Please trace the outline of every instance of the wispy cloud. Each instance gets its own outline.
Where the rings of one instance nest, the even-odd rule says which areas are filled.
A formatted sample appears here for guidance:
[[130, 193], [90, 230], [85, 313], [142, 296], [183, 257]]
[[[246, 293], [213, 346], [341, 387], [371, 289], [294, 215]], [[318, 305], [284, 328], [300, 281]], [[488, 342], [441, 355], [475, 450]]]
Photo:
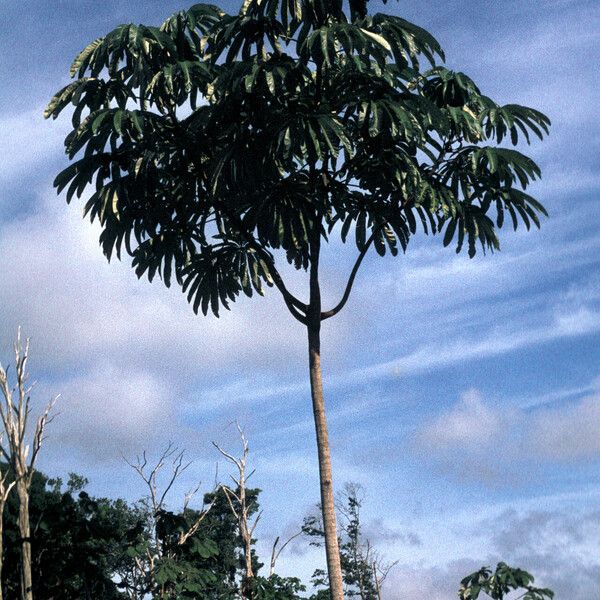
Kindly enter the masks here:
[[[425, 345], [408, 354], [391, 360], [341, 372], [333, 373], [327, 379], [327, 388], [346, 388], [372, 381], [408, 376], [469, 362], [474, 362], [495, 356], [512, 353], [523, 349], [558, 340], [594, 334], [600, 331], [600, 312], [582, 306], [574, 313], [555, 313], [550, 321], [540, 326], [518, 329], [497, 327], [489, 331], [481, 338], [458, 338], [447, 341], [438, 340], [434, 343]], [[215, 388], [202, 395], [201, 405], [213, 408], [221, 402], [259, 402], [275, 396], [285, 397], [305, 391], [309, 388], [305, 380], [281, 385], [275, 382], [262, 385], [255, 381], [252, 386], [248, 381], [221, 388]]]

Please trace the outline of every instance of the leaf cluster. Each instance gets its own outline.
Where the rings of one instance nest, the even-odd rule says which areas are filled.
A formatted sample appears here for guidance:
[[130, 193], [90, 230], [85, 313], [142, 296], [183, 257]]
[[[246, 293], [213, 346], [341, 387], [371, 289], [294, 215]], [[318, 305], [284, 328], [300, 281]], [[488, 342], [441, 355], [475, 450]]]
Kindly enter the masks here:
[[103, 226], [100, 241], [106, 257], [129, 253], [138, 277], [160, 277], [168, 287], [175, 278], [195, 310], [217, 314], [243, 293], [249, 297], [275, 284], [292, 310], [302, 313], [304, 305], [287, 292], [274, 261], [278, 249], [296, 269], [306, 269], [317, 257], [310, 245], [338, 233], [344, 243], [351, 236], [362, 256], [372, 245], [380, 256], [405, 250], [415, 232], [443, 233], [443, 243], [475, 255], [478, 244], [483, 251], [499, 249], [497, 229], [502, 227], [507, 213], [513, 228], [537, 226], [546, 209], [525, 190], [541, 173], [535, 161], [507, 145], [547, 134], [550, 120], [534, 109], [513, 104], [501, 105], [484, 95], [467, 75], [443, 67], [444, 51], [430, 33], [397, 16], [367, 13], [366, 1], [282, 0], [246, 0], [237, 14], [227, 14], [216, 6], [197, 4], [168, 18], [160, 27], [124, 24], [91, 43], [77, 56], [70, 71], [75, 80], [54, 95], [44, 114], [53, 118], [72, 105], [72, 130], [64, 142], [71, 164], [55, 178], [55, 186], [71, 200], [89, 190], [84, 212]]
[[551, 600], [555, 595], [550, 589], [533, 587], [534, 577], [522, 569], [509, 567], [506, 563], [499, 562], [494, 572], [488, 567], [483, 567], [478, 571], [469, 575], [462, 580], [459, 595], [460, 600], [477, 600], [482, 592], [494, 600], [503, 600], [511, 591], [520, 591], [524, 593], [518, 597], [524, 600]]

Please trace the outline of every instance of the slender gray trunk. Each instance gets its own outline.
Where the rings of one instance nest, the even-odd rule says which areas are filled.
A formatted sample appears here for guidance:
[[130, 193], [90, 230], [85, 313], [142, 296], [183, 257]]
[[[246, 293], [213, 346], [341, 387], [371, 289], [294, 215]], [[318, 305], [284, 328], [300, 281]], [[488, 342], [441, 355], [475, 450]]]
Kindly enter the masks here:
[[246, 501], [246, 487], [245, 474], [240, 472], [239, 488], [240, 510], [241, 519], [240, 520], [240, 531], [244, 546], [245, 572], [242, 584], [242, 596], [248, 600], [252, 599], [252, 584], [254, 576], [252, 562], [252, 535], [248, 523], [248, 509]]
[[22, 600], [33, 600], [31, 558], [31, 542], [30, 531], [29, 508], [29, 492], [22, 480], [17, 485], [18, 489], [19, 505], [19, 528], [21, 540], [21, 596]]

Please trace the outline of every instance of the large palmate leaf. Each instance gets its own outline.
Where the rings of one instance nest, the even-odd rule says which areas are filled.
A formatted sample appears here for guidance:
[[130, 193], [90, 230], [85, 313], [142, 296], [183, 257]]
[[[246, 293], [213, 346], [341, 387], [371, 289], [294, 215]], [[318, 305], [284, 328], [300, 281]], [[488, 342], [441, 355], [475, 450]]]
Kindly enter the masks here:
[[534, 578], [530, 573], [518, 568], [513, 568], [501, 561], [493, 572], [488, 566], [481, 569], [464, 578], [461, 582], [459, 593], [460, 600], [478, 600], [482, 593], [494, 600], [502, 600], [509, 597], [512, 592], [519, 592], [518, 598], [525, 600], [551, 600], [555, 594], [549, 589], [533, 587]]

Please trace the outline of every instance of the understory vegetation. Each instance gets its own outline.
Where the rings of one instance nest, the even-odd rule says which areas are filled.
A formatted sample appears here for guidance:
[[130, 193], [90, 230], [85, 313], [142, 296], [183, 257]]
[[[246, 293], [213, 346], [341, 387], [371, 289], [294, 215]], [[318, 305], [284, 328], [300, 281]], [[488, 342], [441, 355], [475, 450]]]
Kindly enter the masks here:
[[[183, 499], [184, 508], [170, 511], [164, 500], [156, 511], [156, 503], [170, 487], [170, 479], [152, 497], [152, 485], [158, 484], [158, 475], [163, 468], [176, 478], [186, 464], [182, 462], [183, 454], [170, 447], [155, 464], [147, 468], [150, 495], [135, 502], [91, 496], [86, 490], [88, 479], [71, 473], [67, 482], [34, 472], [30, 499], [33, 595], [38, 600], [102, 600], [183, 599], [326, 600], [330, 596], [324, 569], [317, 569], [310, 581], [302, 582], [298, 577], [282, 577], [275, 572], [277, 561], [285, 559], [288, 542], [297, 546], [323, 545], [323, 532], [319, 517], [310, 515], [287, 540], [276, 539], [270, 557], [257, 556], [254, 537], [249, 548], [253, 576], [248, 577], [246, 555], [247, 549], [240, 531], [240, 489], [219, 485], [203, 497], [202, 508], [191, 508], [189, 496]], [[347, 485], [337, 505], [341, 532], [340, 545], [345, 597], [360, 600], [379, 600], [396, 593], [384, 579], [396, 563], [386, 562], [364, 535], [360, 517], [362, 495], [359, 486]], [[553, 597], [552, 591], [533, 587], [533, 577], [526, 572], [501, 563], [494, 572], [485, 567], [461, 581], [459, 596], [461, 600], [484, 598], [502, 599], [512, 590], [520, 590], [526, 600], [547, 600]], [[5, 598], [20, 598], [20, 552], [17, 495], [10, 495], [5, 510], [5, 555], [2, 587]], [[260, 489], [246, 489], [248, 523], [255, 523], [260, 511]], [[13, 480], [8, 465], [2, 464], [0, 470]]]

